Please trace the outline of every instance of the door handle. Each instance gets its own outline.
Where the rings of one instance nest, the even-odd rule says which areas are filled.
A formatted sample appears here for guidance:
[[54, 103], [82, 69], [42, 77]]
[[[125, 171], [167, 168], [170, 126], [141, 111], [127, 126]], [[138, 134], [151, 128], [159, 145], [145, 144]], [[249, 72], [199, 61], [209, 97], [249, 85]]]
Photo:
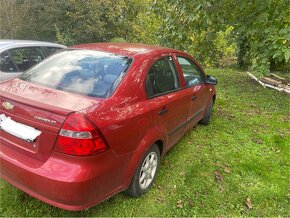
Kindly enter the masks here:
[[168, 111], [168, 109], [163, 109], [159, 111], [159, 115], [161, 116], [167, 113]]
[[197, 97], [198, 96], [194, 95], [191, 97], [191, 100], [195, 100]]

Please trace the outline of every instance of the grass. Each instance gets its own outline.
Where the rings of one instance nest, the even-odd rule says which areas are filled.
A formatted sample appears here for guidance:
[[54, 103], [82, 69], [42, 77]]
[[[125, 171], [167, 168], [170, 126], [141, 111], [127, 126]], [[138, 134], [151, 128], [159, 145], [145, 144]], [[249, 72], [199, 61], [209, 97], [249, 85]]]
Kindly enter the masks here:
[[290, 142], [289, 109], [289, 96], [275, 90], [265, 89], [250, 79], [245, 73], [232, 70], [226, 70], [208, 69], [208, 73], [218, 78], [218, 91], [216, 103], [210, 126], [198, 125], [183, 138], [162, 160], [160, 170], [154, 185], [150, 191], [140, 198], [131, 198], [121, 193], [98, 205], [81, 212], [71, 212], [59, 209], [41, 202], [31, 197], [2, 180], [0, 184], [0, 215], [5, 216], [120, 216], [179, 216], [289, 216], [289, 146]]

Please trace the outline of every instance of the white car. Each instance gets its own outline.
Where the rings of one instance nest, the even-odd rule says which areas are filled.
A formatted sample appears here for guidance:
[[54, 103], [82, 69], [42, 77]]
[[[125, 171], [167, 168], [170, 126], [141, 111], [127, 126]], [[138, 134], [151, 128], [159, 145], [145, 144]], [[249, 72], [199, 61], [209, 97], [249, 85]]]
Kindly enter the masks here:
[[66, 47], [62, 45], [48, 42], [37, 41], [25, 40], [0, 40], [0, 81], [8, 80], [16, 77], [22, 73], [55, 52]]

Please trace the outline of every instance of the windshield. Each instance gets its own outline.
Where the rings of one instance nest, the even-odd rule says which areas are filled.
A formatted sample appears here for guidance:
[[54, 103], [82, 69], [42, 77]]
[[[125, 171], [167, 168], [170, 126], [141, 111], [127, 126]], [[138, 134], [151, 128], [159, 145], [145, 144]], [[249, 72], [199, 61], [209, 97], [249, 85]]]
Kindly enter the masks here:
[[85, 95], [87, 96], [100, 97], [104, 98], [110, 96], [117, 86], [133, 60], [127, 57], [104, 52], [85, 50], [79, 50], [63, 50], [51, 56], [43, 61], [39, 64], [27, 71], [19, 77], [20, 79], [52, 88], [69, 92]]

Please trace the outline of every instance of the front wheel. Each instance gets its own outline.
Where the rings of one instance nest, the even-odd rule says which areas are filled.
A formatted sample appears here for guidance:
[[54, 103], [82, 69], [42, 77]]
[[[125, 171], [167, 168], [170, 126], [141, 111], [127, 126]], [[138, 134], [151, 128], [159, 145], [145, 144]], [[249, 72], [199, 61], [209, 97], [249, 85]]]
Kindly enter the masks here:
[[208, 125], [210, 123], [211, 113], [212, 115], [213, 103], [213, 99], [211, 99], [211, 101], [208, 107], [205, 115], [200, 122], [201, 124]]
[[145, 193], [152, 185], [157, 173], [158, 167], [159, 169], [160, 159], [160, 152], [158, 147], [155, 143], [145, 154], [142, 159], [127, 190], [126, 193], [131, 196], [136, 197], [138, 197]]

